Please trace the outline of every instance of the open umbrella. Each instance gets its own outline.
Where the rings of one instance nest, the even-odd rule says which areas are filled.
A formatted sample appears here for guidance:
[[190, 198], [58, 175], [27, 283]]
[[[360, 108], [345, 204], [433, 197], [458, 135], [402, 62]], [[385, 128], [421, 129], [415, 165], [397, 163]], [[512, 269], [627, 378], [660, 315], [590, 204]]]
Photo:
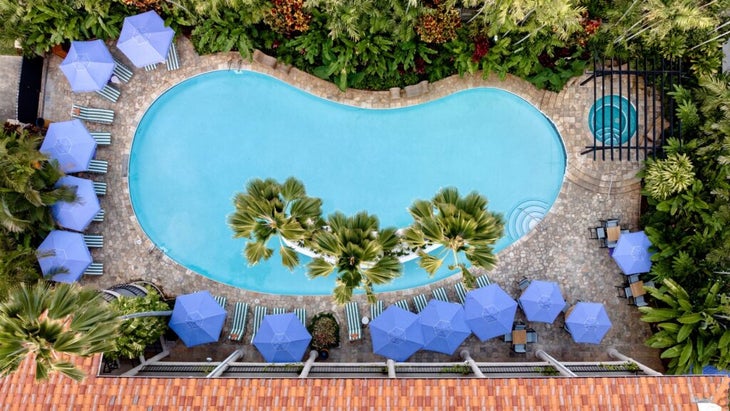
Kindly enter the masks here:
[[582, 343], [599, 344], [612, 325], [604, 306], [600, 303], [578, 302], [570, 311], [565, 321], [565, 325], [575, 342]]
[[51, 208], [52, 214], [57, 224], [65, 228], [77, 231], [84, 231], [101, 208], [91, 180], [81, 178], [72, 176], [64, 176], [57, 181], [56, 187], [65, 186], [76, 187], [76, 195], [77, 199], [73, 202], [57, 201]]
[[115, 64], [114, 60], [105, 43], [101, 40], [93, 40], [91, 41], [72, 41], [70, 49], [66, 57], [60, 65], [61, 70], [67, 78], [73, 92], [99, 91], [107, 84], [112, 75]]
[[221, 332], [226, 318], [226, 312], [212, 296], [208, 291], [200, 291], [195, 293], [183, 295], [176, 298], [172, 314], [169, 322], [169, 326], [180, 338], [187, 347], [218, 341]]
[[652, 265], [651, 258], [651, 254], [648, 249], [652, 245], [643, 230], [636, 232], [622, 234], [619, 238], [618, 242], [612, 253], [613, 258], [624, 274], [629, 275], [640, 273], [649, 272]]
[[61, 170], [67, 173], [79, 172], [87, 170], [90, 162], [96, 152], [97, 145], [96, 141], [78, 118], [70, 121], [58, 122], [54, 122], [49, 125], [48, 130], [39, 151], [58, 161]]
[[123, 52], [136, 67], [141, 68], [145, 66], [166, 61], [168, 51], [174, 35], [174, 31], [170, 28], [164, 26], [164, 22], [156, 12], [151, 10], [144, 13], [132, 16], [126, 17], [117, 43], [117, 48]]
[[466, 321], [474, 334], [482, 341], [492, 338], [504, 335], [511, 332], [517, 307], [517, 302], [496, 284], [490, 284], [489, 286], [476, 289], [468, 292], [466, 295], [464, 306]]
[[565, 307], [566, 303], [556, 282], [533, 280], [519, 298], [519, 303], [528, 321], [537, 322], [553, 323], [556, 318], [562, 311]]
[[404, 361], [424, 346], [424, 340], [422, 330], [417, 315], [404, 310], [392, 304], [383, 313], [370, 322], [370, 330], [373, 349], [375, 353], [396, 361]]
[[301, 361], [312, 338], [310, 334], [299, 319], [293, 312], [284, 314], [266, 315], [263, 319], [259, 328], [253, 340], [253, 343], [267, 362], [297, 362]]
[[471, 333], [471, 330], [466, 322], [463, 307], [459, 304], [432, 299], [428, 304], [419, 314], [419, 320], [424, 338], [424, 345], [423, 349], [442, 353], [452, 355], [456, 350]]
[[43, 275], [52, 275], [52, 281], [71, 283], [78, 280], [91, 263], [92, 259], [89, 250], [84, 241], [83, 234], [60, 230], [52, 230], [40, 245], [37, 250], [37, 258], [41, 268]]

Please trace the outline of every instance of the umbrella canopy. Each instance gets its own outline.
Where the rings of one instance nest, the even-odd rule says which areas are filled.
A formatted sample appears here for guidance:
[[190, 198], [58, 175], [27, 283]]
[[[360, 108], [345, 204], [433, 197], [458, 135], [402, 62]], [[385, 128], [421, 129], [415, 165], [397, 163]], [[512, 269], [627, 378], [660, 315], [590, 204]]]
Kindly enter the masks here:
[[265, 315], [253, 340], [253, 343], [267, 362], [297, 362], [301, 361], [310, 342], [312, 337], [296, 315], [292, 313], [285, 314]]
[[78, 280], [83, 273], [92, 262], [92, 258], [88, 248], [86, 245], [82, 234], [67, 231], [55, 230], [50, 232], [37, 249], [37, 258], [41, 268], [43, 275], [52, 275], [52, 281], [71, 283]]
[[58, 122], [54, 122], [50, 124], [43, 142], [40, 148], [40, 152], [58, 161], [61, 170], [67, 173], [79, 172], [87, 170], [90, 162], [96, 152], [97, 145], [96, 141], [78, 118], [70, 121]]
[[76, 201], [70, 203], [63, 201], [56, 202], [51, 208], [52, 214], [57, 224], [65, 228], [77, 231], [84, 231], [99, 212], [101, 208], [91, 180], [70, 176], [64, 176], [57, 181], [56, 187], [65, 186], [76, 187]]
[[604, 306], [599, 303], [579, 302], [571, 310], [565, 322], [566, 327], [571, 334], [575, 342], [582, 343], [599, 344], [612, 325]]
[[107, 84], [112, 75], [115, 64], [114, 60], [105, 43], [101, 40], [93, 40], [91, 41], [72, 41], [70, 49], [66, 57], [61, 64], [60, 67], [69, 82], [73, 92], [99, 91]]
[[466, 322], [463, 307], [459, 304], [432, 299], [428, 304], [419, 314], [419, 320], [424, 339], [424, 345], [423, 349], [451, 355], [471, 333], [471, 330]]
[[404, 361], [424, 346], [424, 339], [418, 316], [393, 305], [388, 307], [385, 311], [373, 320], [369, 324], [373, 349], [375, 353], [396, 361]]
[[652, 254], [648, 250], [651, 245], [651, 242], [643, 231], [622, 234], [619, 238], [617, 244], [612, 253], [613, 258], [624, 274], [629, 275], [639, 273], [649, 272], [652, 266], [651, 257]]
[[145, 66], [166, 61], [168, 51], [174, 35], [174, 31], [170, 28], [164, 26], [164, 22], [156, 12], [151, 10], [144, 13], [132, 16], [126, 17], [117, 43], [117, 48], [123, 52], [136, 67], [141, 68]]
[[537, 280], [532, 280], [519, 299], [519, 303], [526, 316], [527, 320], [533, 322], [539, 322], [552, 323], [565, 307], [566, 303], [564, 299], [557, 283]]
[[177, 297], [169, 323], [169, 327], [176, 333], [187, 347], [218, 341], [221, 332], [226, 318], [226, 312], [211, 295], [208, 291], [200, 291], [195, 293], [184, 295]]
[[492, 338], [504, 335], [511, 332], [517, 307], [517, 302], [496, 284], [490, 284], [489, 286], [476, 289], [467, 293], [464, 306], [466, 321], [474, 334], [482, 341]]

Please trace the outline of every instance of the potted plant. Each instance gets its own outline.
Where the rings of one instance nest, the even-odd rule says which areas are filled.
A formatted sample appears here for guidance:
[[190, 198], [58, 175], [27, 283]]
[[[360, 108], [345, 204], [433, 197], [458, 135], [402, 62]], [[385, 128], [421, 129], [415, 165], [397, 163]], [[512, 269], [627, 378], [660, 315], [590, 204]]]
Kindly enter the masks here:
[[316, 315], [312, 318], [307, 328], [312, 336], [311, 347], [319, 352], [320, 359], [327, 359], [329, 356], [329, 348], [339, 347], [339, 335], [340, 331], [338, 322], [332, 313], [324, 312]]

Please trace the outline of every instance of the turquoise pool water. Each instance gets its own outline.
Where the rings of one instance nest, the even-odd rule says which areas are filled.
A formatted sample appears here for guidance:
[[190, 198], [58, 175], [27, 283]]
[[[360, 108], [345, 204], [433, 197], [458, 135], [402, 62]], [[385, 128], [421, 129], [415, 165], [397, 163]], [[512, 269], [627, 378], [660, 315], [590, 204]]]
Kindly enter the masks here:
[[[495, 247], [500, 251], [517, 240], [540, 221], [559, 194], [567, 162], [562, 142], [552, 123], [529, 103], [511, 93], [491, 88], [470, 89], [425, 104], [399, 109], [374, 110], [346, 106], [316, 97], [268, 76], [250, 72], [217, 71], [190, 78], [167, 91], [152, 104], [138, 126], [131, 151], [129, 167], [130, 196], [139, 223], [151, 240], [172, 259], [197, 273], [226, 284], [260, 292], [293, 295], [326, 295], [332, 292], [334, 277], [308, 280], [302, 267], [292, 273], [281, 266], [279, 256], [249, 268], [242, 254], [244, 240], [234, 240], [225, 218], [233, 211], [232, 198], [253, 177], [284, 179], [291, 175], [303, 181], [310, 195], [322, 198], [325, 214], [338, 210], [350, 215], [362, 209], [379, 216], [382, 226], [407, 226], [411, 220], [406, 208], [416, 199], [429, 199], [443, 186], [457, 186], [463, 194], [476, 189], [490, 200], [489, 209], [503, 213], [509, 219], [505, 235]], [[404, 275], [378, 291], [405, 289], [433, 282], [452, 274], [445, 269], [430, 279], [413, 261], [405, 264]]]
[[596, 140], [608, 145], [621, 145], [629, 141], [636, 133], [637, 121], [637, 111], [627, 98], [619, 95], [609, 95], [601, 98], [596, 101], [589, 112], [588, 122], [590, 130], [594, 133]]

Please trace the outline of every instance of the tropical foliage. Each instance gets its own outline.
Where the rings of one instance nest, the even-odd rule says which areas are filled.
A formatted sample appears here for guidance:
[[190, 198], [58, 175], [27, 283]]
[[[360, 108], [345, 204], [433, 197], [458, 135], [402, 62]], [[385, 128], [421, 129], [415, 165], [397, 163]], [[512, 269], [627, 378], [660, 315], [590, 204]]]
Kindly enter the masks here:
[[96, 291], [69, 284], [57, 284], [52, 288], [44, 282], [31, 286], [22, 284], [12, 290], [6, 301], [0, 303], [0, 375], [6, 375], [15, 371], [27, 357], [36, 363], [35, 372], [37, 380], [46, 380], [51, 372], [58, 372], [75, 380], [83, 380], [84, 374], [69, 361], [71, 355], [84, 357], [107, 351], [113, 346], [118, 324], [115, 313], [101, 299]]
[[[137, 358], [142, 354], [147, 346], [157, 341], [167, 330], [168, 317], [158, 316], [146, 316], [127, 319], [120, 322], [118, 334], [115, 339], [114, 347], [110, 351], [105, 351], [104, 355], [110, 358]], [[110, 302], [110, 308], [119, 316], [136, 313], [166, 311], [170, 309], [167, 303], [161, 300], [161, 296], [152, 288], [147, 288], [148, 294], [142, 297], [128, 297], [122, 296]]]
[[332, 313], [324, 312], [316, 315], [311, 319], [307, 328], [312, 336], [311, 345], [313, 349], [318, 350], [333, 348], [339, 346], [340, 341], [339, 336], [340, 330], [338, 322]]
[[[450, 256], [452, 262], [447, 268], [461, 271], [464, 283], [469, 288], [476, 288], [474, 275], [469, 271], [467, 263], [462, 260], [462, 255], [472, 265], [488, 270], [492, 269], [496, 264], [496, 257], [493, 252], [493, 246], [503, 234], [504, 224], [502, 216], [488, 211], [486, 198], [475, 192], [471, 192], [462, 198], [455, 187], [441, 189], [430, 201], [418, 200], [408, 209], [415, 222], [403, 232], [407, 243], [419, 249], [419, 265], [432, 275], [441, 267], [445, 259]], [[427, 254], [422, 249], [433, 245], [440, 245], [444, 248], [440, 255]]]

